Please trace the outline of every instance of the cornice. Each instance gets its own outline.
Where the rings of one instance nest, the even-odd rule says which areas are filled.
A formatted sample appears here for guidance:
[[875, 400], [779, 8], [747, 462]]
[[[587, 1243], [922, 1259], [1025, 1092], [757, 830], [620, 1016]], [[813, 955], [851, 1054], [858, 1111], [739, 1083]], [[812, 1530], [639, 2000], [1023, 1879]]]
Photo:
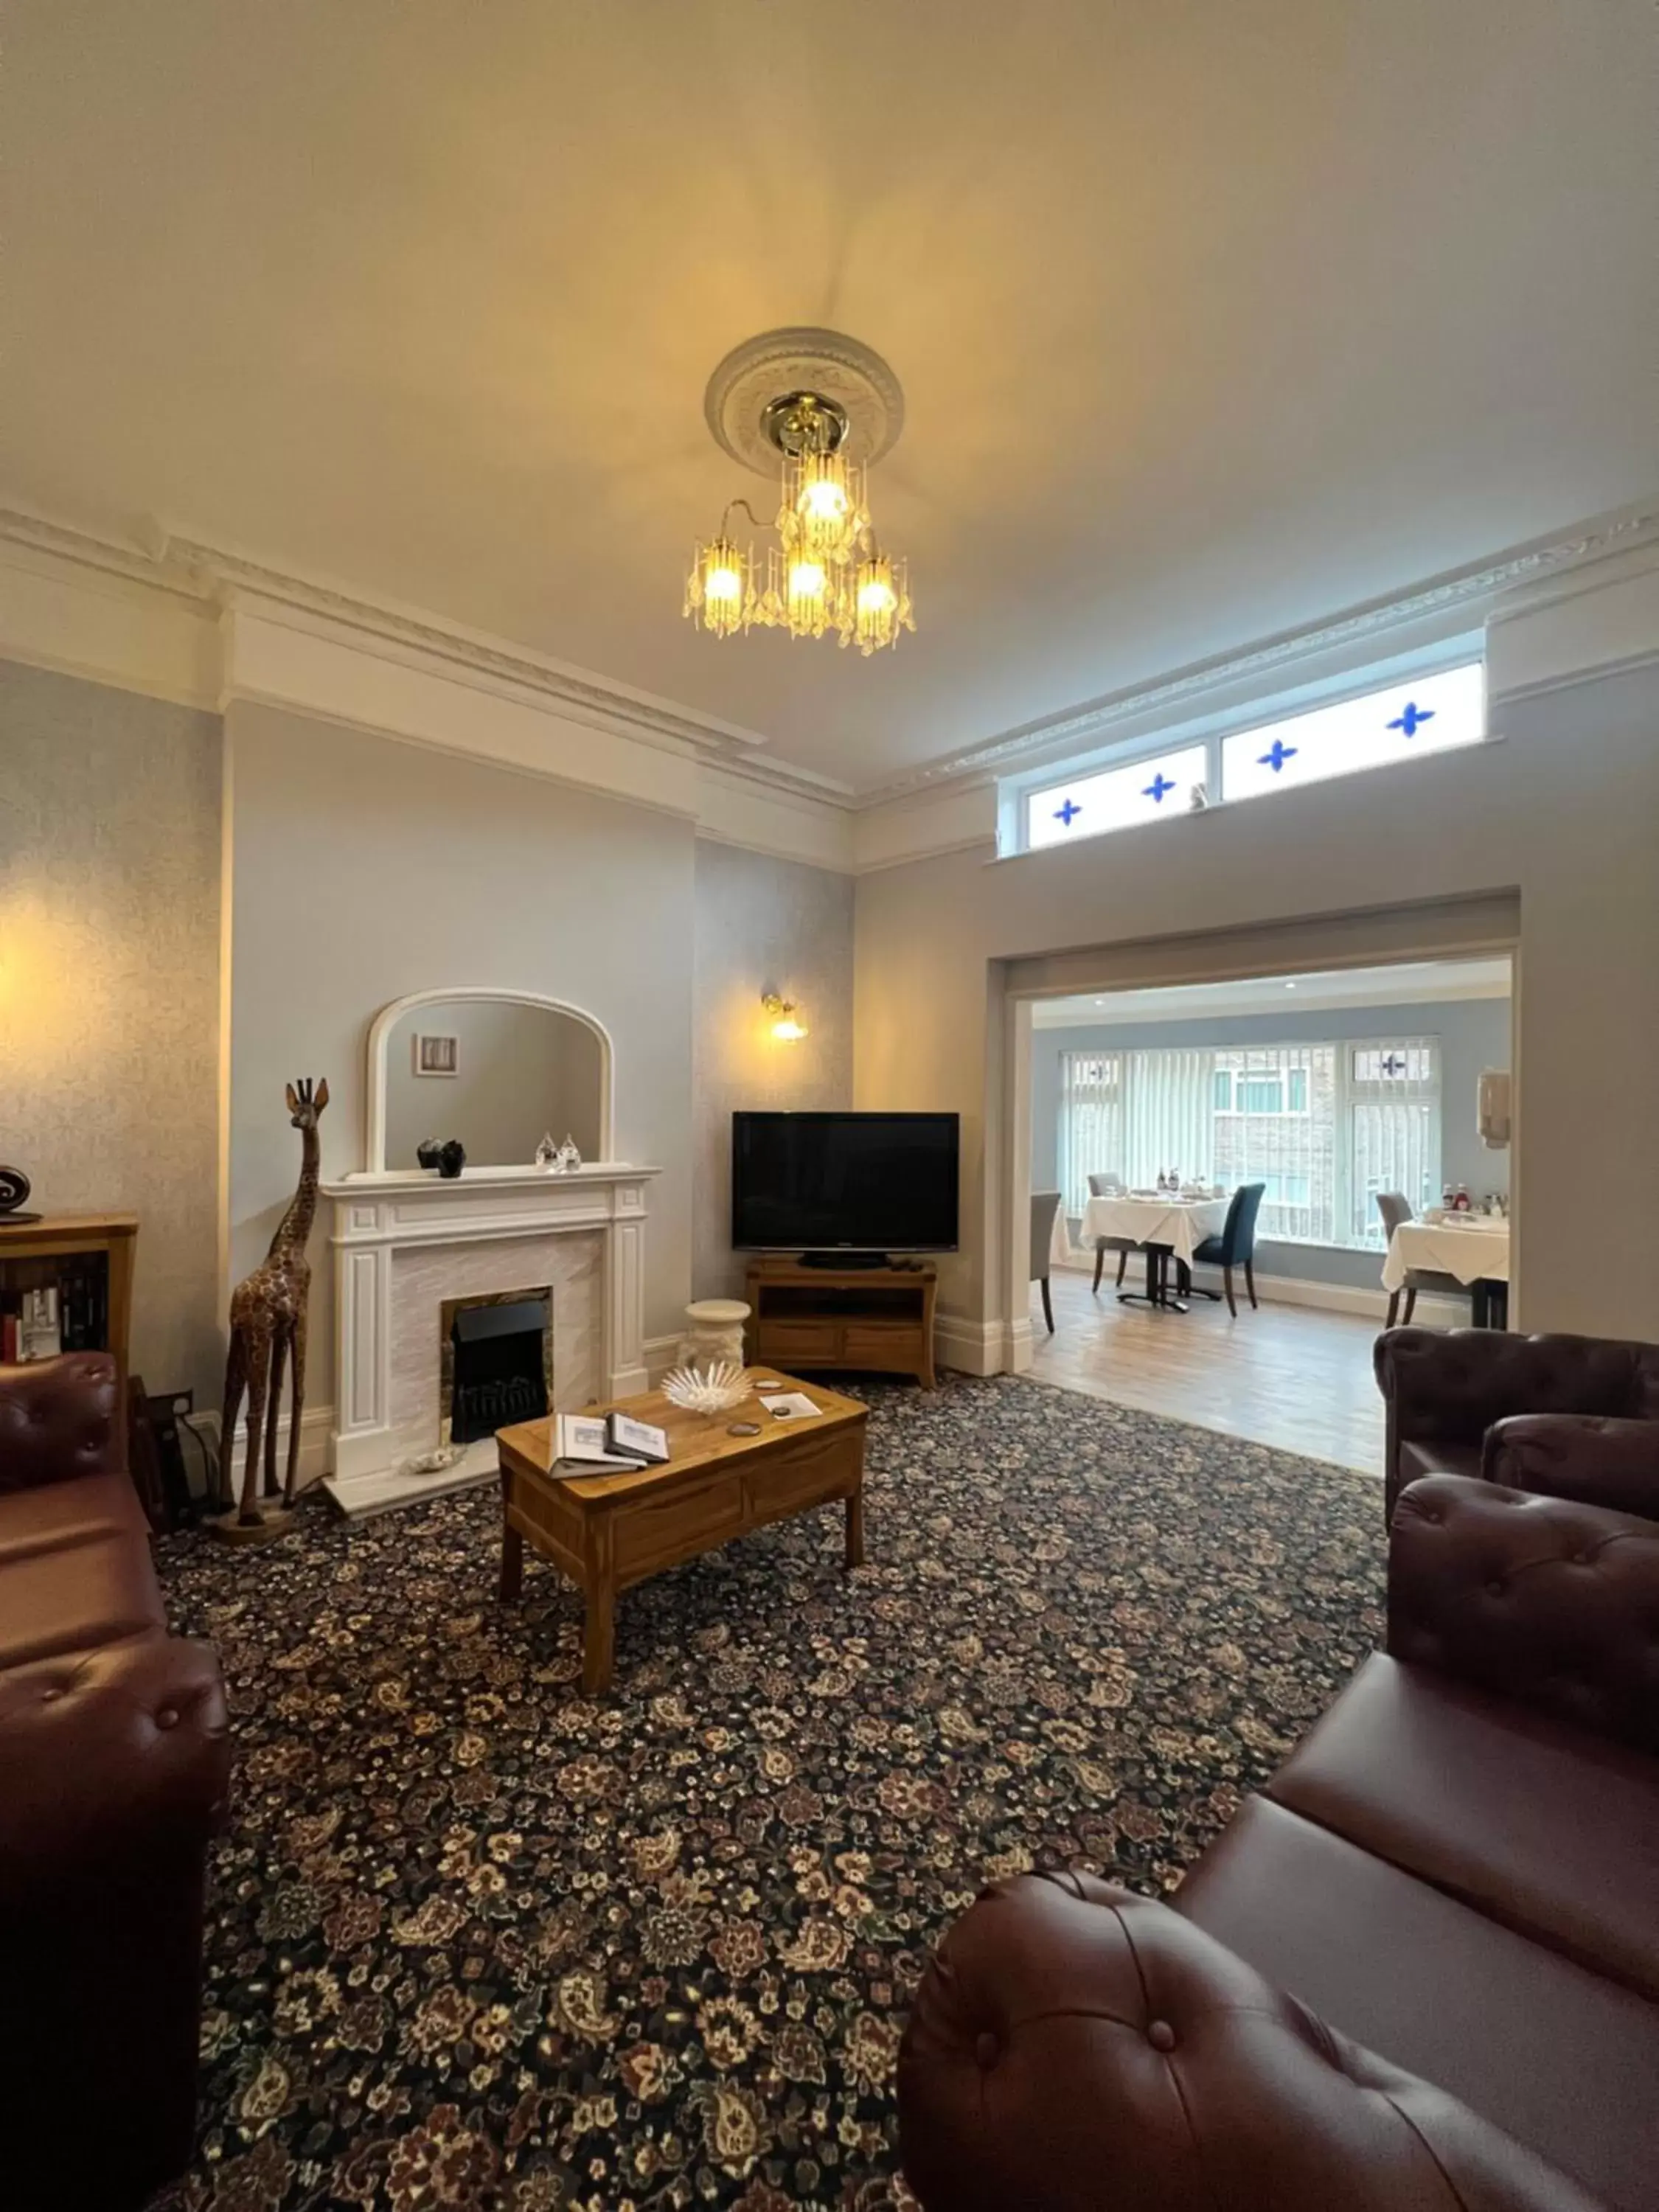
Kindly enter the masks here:
[[463, 680], [484, 679], [548, 702], [574, 719], [625, 734], [715, 755], [721, 759], [743, 758], [768, 742], [761, 734], [703, 717], [563, 664], [383, 602], [365, 599], [334, 584], [285, 572], [246, 556], [176, 532], [164, 532], [158, 538], [158, 565], [191, 579], [203, 594], [228, 611], [244, 605], [307, 628], [347, 632], [363, 650], [383, 653], [389, 647], [429, 667], [435, 661]]
[[0, 506], [0, 544], [26, 549], [72, 566], [202, 604], [204, 611], [210, 611], [214, 595], [209, 585], [154, 558], [149, 553], [74, 529], [21, 509]]
[[153, 526], [142, 544], [104, 538], [20, 508], [0, 507], [0, 544], [20, 548], [44, 562], [186, 602], [205, 620], [246, 612], [343, 642], [357, 650], [527, 701], [568, 719], [684, 755], [690, 753], [781, 795], [845, 809], [852, 799], [849, 786], [775, 757], [765, 736], [416, 611], [364, 598], [330, 580], [300, 575], [180, 531]]
[[22, 509], [0, 507], [0, 545], [21, 549], [44, 568], [61, 563], [124, 589], [162, 592], [208, 621], [243, 612], [330, 637], [355, 649], [538, 704], [568, 720], [701, 760], [763, 791], [846, 812], [926, 800], [1108, 741], [1114, 731], [1140, 720], [1178, 719], [1182, 710], [1235, 688], [1267, 688], [1279, 676], [1325, 655], [1380, 653], [1389, 635], [1465, 614], [1470, 622], [1498, 618], [1572, 586], [1574, 570], [1659, 546], [1659, 500], [1652, 500], [1480, 565], [1447, 574], [1402, 595], [1367, 602], [1327, 622], [1283, 633], [1006, 731], [864, 791], [777, 757], [763, 735], [416, 611], [364, 598], [331, 580], [298, 575], [183, 532], [153, 526], [144, 544], [103, 538]]
[[1449, 573], [1405, 594], [1368, 602], [1325, 623], [1281, 633], [1233, 653], [1215, 655], [1149, 683], [1131, 686], [961, 749], [857, 796], [860, 810], [933, 792], [945, 783], [981, 781], [1037, 761], [1047, 750], [1081, 750], [1108, 737], [1115, 727], [1146, 716], [1168, 716], [1218, 691], [1259, 684], [1311, 659], [1380, 642], [1388, 634], [1466, 611], [1472, 619], [1510, 594], [1543, 585], [1590, 563], [1659, 543], [1659, 503], [1574, 528], [1572, 534], [1523, 546], [1486, 565]]

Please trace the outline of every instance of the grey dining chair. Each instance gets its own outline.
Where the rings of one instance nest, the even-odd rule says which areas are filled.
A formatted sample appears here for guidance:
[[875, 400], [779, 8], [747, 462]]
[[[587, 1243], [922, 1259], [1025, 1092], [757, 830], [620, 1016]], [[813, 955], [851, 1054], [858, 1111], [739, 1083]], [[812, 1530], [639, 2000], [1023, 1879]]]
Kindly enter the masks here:
[[[1419, 1291], [1433, 1294], [1468, 1295], [1468, 1288], [1449, 1273], [1424, 1269], [1408, 1269], [1403, 1288], [1405, 1301], [1403, 1324], [1410, 1326]], [[1415, 1218], [1414, 1210], [1403, 1194], [1390, 1192], [1376, 1193], [1377, 1208], [1390, 1244], [1397, 1227]], [[1390, 1294], [1385, 1326], [1390, 1328], [1395, 1326], [1402, 1293], [1397, 1290]]]
[[1040, 1282], [1044, 1315], [1048, 1332], [1055, 1333], [1050, 1292], [1051, 1239], [1062, 1195], [1058, 1190], [1032, 1192], [1030, 1198], [1030, 1279]]
[[[1124, 1278], [1128, 1254], [1138, 1249], [1131, 1239], [1118, 1237], [1099, 1237], [1095, 1241], [1095, 1266], [1091, 1290], [1098, 1291], [1103, 1270], [1104, 1256], [1109, 1250], [1118, 1255], [1116, 1286], [1121, 1288]], [[1087, 1179], [1091, 1197], [1110, 1195], [1122, 1190], [1121, 1178], [1108, 1174], [1090, 1174]]]

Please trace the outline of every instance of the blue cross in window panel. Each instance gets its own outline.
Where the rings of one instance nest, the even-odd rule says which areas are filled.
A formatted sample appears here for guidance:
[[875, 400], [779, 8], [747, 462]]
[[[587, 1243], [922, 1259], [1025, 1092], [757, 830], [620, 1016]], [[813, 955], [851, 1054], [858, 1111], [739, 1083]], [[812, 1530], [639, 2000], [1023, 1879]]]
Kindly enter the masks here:
[[1073, 821], [1082, 812], [1082, 808], [1068, 797], [1060, 809], [1055, 811], [1054, 818], [1060, 821], [1068, 830]]
[[1388, 1076], [1395, 1076], [1405, 1073], [1406, 1062], [1399, 1054], [1389, 1053], [1382, 1058], [1380, 1064], [1382, 1073]]
[[1258, 764], [1267, 765], [1275, 775], [1281, 772], [1286, 762], [1296, 756], [1299, 749], [1292, 746], [1286, 746], [1280, 738], [1275, 738], [1268, 752], [1259, 757]]
[[1401, 731], [1408, 739], [1414, 737], [1419, 727], [1434, 716], [1436, 710], [1421, 708], [1413, 701], [1408, 701], [1400, 716], [1388, 724], [1389, 729]]
[[1150, 798], [1157, 804], [1160, 804], [1164, 796], [1176, 788], [1175, 781], [1164, 776], [1160, 769], [1155, 775], [1152, 782], [1144, 788], [1142, 794]]

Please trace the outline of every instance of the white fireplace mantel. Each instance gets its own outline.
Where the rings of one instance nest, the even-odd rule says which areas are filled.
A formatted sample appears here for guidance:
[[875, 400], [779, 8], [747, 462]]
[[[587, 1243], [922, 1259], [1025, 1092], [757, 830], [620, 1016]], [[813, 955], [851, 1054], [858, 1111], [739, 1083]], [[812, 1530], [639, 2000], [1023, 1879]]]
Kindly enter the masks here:
[[[644, 1389], [644, 1238], [647, 1187], [656, 1168], [608, 1161], [561, 1173], [519, 1167], [470, 1169], [453, 1180], [422, 1170], [355, 1173], [321, 1186], [333, 1209], [337, 1361], [336, 1415], [329, 1493], [347, 1514], [363, 1515], [494, 1476], [494, 1442], [480, 1446], [444, 1476], [401, 1474], [402, 1462], [438, 1443], [439, 1407], [422, 1406], [415, 1422], [394, 1406], [394, 1361], [400, 1346], [429, 1329], [435, 1347], [438, 1324], [431, 1278], [441, 1279], [447, 1254], [476, 1289], [483, 1246], [512, 1243], [517, 1253], [549, 1249], [548, 1238], [586, 1238], [599, 1246], [601, 1286], [597, 1345], [585, 1344], [578, 1404], [589, 1396], [617, 1397]], [[411, 1311], [407, 1291], [400, 1298], [398, 1255], [421, 1255], [422, 1304]], [[522, 1273], [525, 1261], [503, 1256], [504, 1267]]]

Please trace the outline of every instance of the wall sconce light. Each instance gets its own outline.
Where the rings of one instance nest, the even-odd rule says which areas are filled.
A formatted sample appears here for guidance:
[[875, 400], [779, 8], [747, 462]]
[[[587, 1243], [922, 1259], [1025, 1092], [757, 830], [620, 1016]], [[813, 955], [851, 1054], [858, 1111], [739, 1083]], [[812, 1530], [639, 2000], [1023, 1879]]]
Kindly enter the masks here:
[[798, 1018], [798, 1007], [774, 991], [763, 995], [762, 1003], [766, 1012], [771, 1018], [770, 1036], [777, 1042], [799, 1042], [808, 1036], [808, 1029]]

